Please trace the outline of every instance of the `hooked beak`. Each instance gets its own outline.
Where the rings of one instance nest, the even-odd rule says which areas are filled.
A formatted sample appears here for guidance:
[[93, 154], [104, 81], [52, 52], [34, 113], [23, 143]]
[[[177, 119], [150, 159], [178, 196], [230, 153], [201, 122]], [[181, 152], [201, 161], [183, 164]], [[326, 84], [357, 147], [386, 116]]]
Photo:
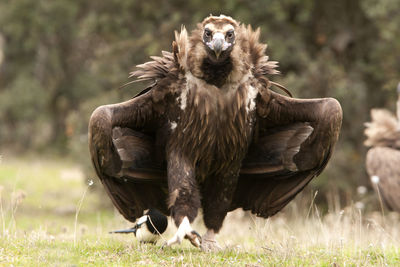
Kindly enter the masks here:
[[221, 53], [231, 46], [231, 44], [225, 41], [225, 38], [223, 34], [219, 32], [218, 32], [214, 34], [213, 39], [209, 42], [207, 44], [208, 47], [213, 50], [215, 54], [217, 59], [218, 59]]

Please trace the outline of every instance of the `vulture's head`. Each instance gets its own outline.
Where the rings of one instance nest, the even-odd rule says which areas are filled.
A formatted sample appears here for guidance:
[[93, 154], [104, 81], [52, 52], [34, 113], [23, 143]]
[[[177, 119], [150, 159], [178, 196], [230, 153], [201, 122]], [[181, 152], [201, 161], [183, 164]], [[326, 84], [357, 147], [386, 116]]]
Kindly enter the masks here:
[[221, 15], [219, 16], [210, 16], [204, 19], [203, 22], [198, 24], [196, 30], [192, 32], [191, 40], [196, 56], [209, 59], [212, 63], [224, 62], [230, 55], [235, 45], [237, 37], [237, 33], [239, 25], [235, 20], [227, 16]]
[[[180, 34], [176, 33], [175, 42], [178, 53], [177, 57], [182, 68], [187, 70], [196, 77], [203, 79], [208, 83], [220, 87], [224, 85], [227, 81], [232, 82], [240, 81], [250, 70], [251, 65], [256, 63], [265, 56], [266, 45], [259, 43], [259, 30], [253, 31], [250, 27], [246, 27], [230, 17], [225, 15], [215, 16], [211, 15], [198, 24], [196, 29], [192, 31], [189, 37], [185, 29], [182, 30]], [[276, 65], [272, 64], [269, 73], [274, 74]]]
[[220, 16], [209, 16], [202, 22], [201, 27], [202, 40], [207, 56], [211, 61], [216, 63], [225, 61], [229, 56], [232, 51], [235, 44], [236, 37], [238, 25], [238, 23], [230, 17], [222, 15]]

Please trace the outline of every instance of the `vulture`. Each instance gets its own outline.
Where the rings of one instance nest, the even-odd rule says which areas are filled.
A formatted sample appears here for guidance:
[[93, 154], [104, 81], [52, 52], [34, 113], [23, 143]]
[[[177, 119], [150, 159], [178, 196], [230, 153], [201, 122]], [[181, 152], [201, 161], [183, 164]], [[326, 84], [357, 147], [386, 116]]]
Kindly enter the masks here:
[[[188, 239], [193, 245], [205, 251], [220, 249], [216, 237], [228, 212], [238, 208], [250, 211], [258, 216], [266, 218], [275, 214], [287, 205], [313, 178], [321, 173], [328, 163], [339, 135], [342, 119], [342, 110], [338, 101], [332, 98], [298, 99], [272, 91], [270, 86], [279, 85], [268, 78], [277, 73], [277, 62], [271, 61], [265, 53], [267, 45], [259, 41], [260, 31], [244, 25], [228, 16], [211, 16], [204, 19], [190, 34], [184, 27], [176, 33], [171, 52], [165, 52], [140, 66], [130, 75], [137, 81], [150, 81], [150, 85], [135, 97], [124, 102], [101, 106], [92, 113], [89, 124], [89, 148], [94, 167], [111, 200], [121, 214], [132, 223], [148, 209], [156, 209], [172, 217], [177, 229], [173, 237], [166, 242], [166, 247], [181, 243], [183, 239]], [[206, 231], [202, 237], [190, 226], [201, 208]]]
[[397, 88], [398, 97], [397, 104], [397, 111], [396, 116], [386, 109], [371, 109], [371, 122], [366, 123], [365, 135], [368, 136], [364, 144], [370, 148], [367, 153], [366, 158], [366, 166], [367, 172], [370, 177], [374, 188], [377, 192], [385, 205], [391, 210], [400, 212], [400, 131], [400, 82]]

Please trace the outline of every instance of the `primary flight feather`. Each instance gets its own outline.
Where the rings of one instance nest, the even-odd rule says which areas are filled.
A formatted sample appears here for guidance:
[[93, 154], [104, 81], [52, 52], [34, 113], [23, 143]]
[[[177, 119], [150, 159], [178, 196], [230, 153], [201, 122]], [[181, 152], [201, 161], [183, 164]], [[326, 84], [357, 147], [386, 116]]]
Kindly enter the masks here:
[[[280, 210], [317, 175], [324, 169], [331, 155], [339, 134], [342, 118], [342, 111], [339, 103], [333, 98], [311, 99], [297, 99], [281, 95], [270, 90], [272, 83], [268, 77], [277, 73], [277, 62], [271, 61], [265, 53], [266, 45], [259, 42], [260, 31], [244, 26], [230, 17], [222, 15], [206, 17], [190, 34], [183, 28], [175, 36], [171, 52], [163, 52], [161, 56], [139, 66], [130, 76], [140, 81], [150, 80], [154, 83], [136, 97], [123, 103], [101, 106], [93, 112], [89, 125], [89, 143], [92, 160], [97, 173], [114, 204], [125, 218], [133, 222], [147, 209], [154, 208], [171, 215], [178, 229], [176, 233], [165, 245], [170, 245], [181, 242], [185, 238], [206, 251], [219, 248], [214, 238], [221, 228], [227, 212], [240, 207], [265, 218], [273, 215]], [[203, 209], [203, 218], [208, 231], [202, 238], [190, 225], [197, 215], [199, 208]]]

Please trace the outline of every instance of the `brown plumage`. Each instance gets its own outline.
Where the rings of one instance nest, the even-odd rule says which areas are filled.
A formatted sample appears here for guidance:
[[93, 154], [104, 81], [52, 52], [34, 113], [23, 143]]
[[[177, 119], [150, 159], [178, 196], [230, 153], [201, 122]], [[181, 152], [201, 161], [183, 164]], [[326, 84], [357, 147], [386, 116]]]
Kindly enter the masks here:
[[393, 115], [390, 111], [383, 109], [371, 109], [371, 122], [366, 123], [365, 133], [367, 137], [365, 144], [366, 146], [371, 147], [367, 153], [366, 160], [366, 168], [372, 183], [375, 190], [379, 190], [379, 194], [388, 208], [395, 211], [400, 212], [400, 171], [399, 167], [400, 163], [400, 125], [399, 120], [400, 116], [400, 82], [397, 89], [399, 95], [397, 103], [397, 117]]
[[180, 243], [183, 237], [188, 238], [196, 246], [200, 245], [199, 235], [189, 226], [197, 215], [198, 209], [202, 207], [204, 221], [208, 230], [200, 244], [204, 250], [217, 248], [214, 236], [220, 229], [228, 211], [243, 208], [265, 218], [273, 215], [280, 210], [317, 175], [324, 169], [331, 155], [341, 127], [342, 113], [339, 103], [333, 98], [313, 99], [295, 99], [278, 94], [270, 90], [269, 75], [277, 74], [277, 62], [269, 60], [265, 53], [266, 45], [259, 42], [260, 31], [243, 25], [224, 15], [207, 17], [189, 36], [184, 28], [176, 34], [172, 47], [173, 52], [163, 52], [161, 57], [152, 57], [153, 61], [141, 65], [130, 75], [140, 81], [149, 80], [155, 82], [135, 98], [122, 103], [98, 107], [92, 115], [89, 126], [89, 144], [93, 163], [98, 174], [114, 204], [125, 218], [132, 221], [141, 216], [146, 208], [156, 208], [167, 214], [171, 214], [178, 228], [177, 234], [166, 244]]

